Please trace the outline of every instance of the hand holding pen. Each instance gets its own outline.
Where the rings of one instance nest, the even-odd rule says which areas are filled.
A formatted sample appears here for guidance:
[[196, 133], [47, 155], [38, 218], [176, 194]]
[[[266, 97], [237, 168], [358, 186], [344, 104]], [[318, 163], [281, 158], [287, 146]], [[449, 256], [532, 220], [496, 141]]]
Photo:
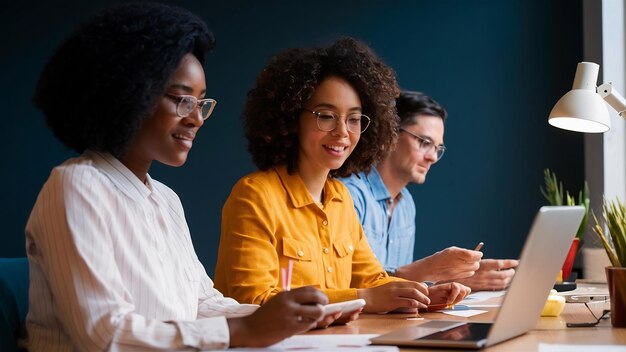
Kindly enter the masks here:
[[[480, 262], [480, 266], [471, 277], [457, 280], [457, 282], [461, 283], [469, 287], [474, 291], [481, 291], [488, 290], [490, 291], [503, 290], [507, 288], [515, 273], [514, 268], [519, 264], [517, 260], [509, 259], [482, 259]], [[476, 246], [475, 251], [479, 251], [485, 243], [481, 242]]]

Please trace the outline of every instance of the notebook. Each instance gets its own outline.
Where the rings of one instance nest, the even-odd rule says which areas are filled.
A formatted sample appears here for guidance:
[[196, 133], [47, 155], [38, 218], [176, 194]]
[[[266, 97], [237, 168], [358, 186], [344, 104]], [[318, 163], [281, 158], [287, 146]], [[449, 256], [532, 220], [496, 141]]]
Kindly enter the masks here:
[[390, 332], [371, 339], [372, 344], [407, 346], [438, 347], [477, 349], [493, 345], [525, 333], [534, 328], [568, 251], [582, 219], [585, 209], [581, 206], [545, 206], [540, 208], [533, 222], [521, 253], [519, 266], [503, 300], [494, 322], [473, 322], [438, 320], [428, 321], [422, 324]]

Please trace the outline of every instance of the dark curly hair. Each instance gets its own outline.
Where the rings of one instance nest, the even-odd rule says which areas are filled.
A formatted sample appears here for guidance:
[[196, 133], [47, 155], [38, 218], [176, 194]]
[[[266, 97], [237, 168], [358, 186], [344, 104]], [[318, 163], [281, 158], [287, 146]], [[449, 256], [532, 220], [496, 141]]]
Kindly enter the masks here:
[[359, 143], [346, 161], [339, 169], [330, 171], [332, 176], [347, 176], [354, 172], [370, 170], [372, 164], [382, 158], [393, 146], [397, 137], [396, 130], [398, 122], [395, 107], [395, 99], [399, 93], [394, 71], [380, 60], [367, 45], [352, 38], [342, 38], [327, 48], [309, 49], [289, 49], [272, 58], [257, 78], [256, 86], [249, 91], [244, 114], [245, 124], [245, 134], [249, 142], [248, 149], [256, 166], [263, 171], [278, 165], [286, 165], [290, 174], [298, 169], [298, 120], [304, 104], [309, 100], [320, 83], [328, 76], [338, 76], [350, 83], [360, 97], [363, 114], [368, 115], [372, 120], [369, 128], [361, 135]]
[[118, 158], [124, 155], [140, 126], [142, 120], [151, 115], [170, 77], [186, 54], [193, 53], [202, 63], [205, 54], [213, 48], [215, 40], [203, 21], [185, 9], [158, 3], [131, 3], [107, 9], [81, 25], [75, 32], [60, 45], [44, 68], [40, 76], [33, 99], [33, 104], [44, 112], [47, 123], [57, 138], [70, 148], [80, 153], [87, 149], [108, 152]]
[[415, 91], [408, 91], [402, 90], [396, 101], [396, 107], [401, 126], [411, 125], [417, 123], [416, 119], [418, 115], [427, 115], [439, 117], [445, 122], [448, 116], [445, 108], [432, 98], [424, 93]]

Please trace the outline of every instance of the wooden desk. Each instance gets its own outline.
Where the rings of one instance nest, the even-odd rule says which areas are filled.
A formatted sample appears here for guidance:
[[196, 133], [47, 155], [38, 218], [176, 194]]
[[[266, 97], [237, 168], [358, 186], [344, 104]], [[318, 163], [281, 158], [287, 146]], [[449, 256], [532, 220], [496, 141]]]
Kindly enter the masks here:
[[[566, 322], [590, 322], [595, 320], [583, 303], [567, 303], [564, 312], [558, 317], [541, 317], [534, 329], [523, 335], [485, 349], [484, 351], [494, 352], [501, 351], [537, 351], [540, 343], [563, 344], [599, 344], [622, 345], [626, 346], [626, 328], [617, 329], [612, 327], [609, 320], [603, 320], [597, 327], [577, 328], [566, 328]], [[343, 326], [333, 326], [326, 329], [310, 331], [308, 335], [321, 334], [380, 334], [408, 326], [417, 325], [424, 321], [406, 319], [415, 316], [411, 314], [361, 314], [358, 320]], [[441, 313], [423, 313], [422, 316], [426, 319], [443, 319], [482, 322], [494, 320], [497, 308], [479, 308], [490, 311], [470, 318], [455, 317]], [[603, 309], [610, 309], [610, 303], [601, 303], [588, 304], [599, 318]], [[401, 351], [413, 351], [417, 348], [400, 348]], [[418, 349], [420, 350], [445, 351], [441, 349]]]

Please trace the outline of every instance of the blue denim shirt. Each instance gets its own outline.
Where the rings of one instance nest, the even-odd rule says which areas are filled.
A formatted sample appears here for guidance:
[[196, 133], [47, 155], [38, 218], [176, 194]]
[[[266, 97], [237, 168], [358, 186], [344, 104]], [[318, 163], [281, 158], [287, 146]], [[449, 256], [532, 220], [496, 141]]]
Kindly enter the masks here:
[[369, 243], [377, 258], [388, 272], [395, 271], [397, 267], [409, 264], [413, 261], [413, 257], [415, 238], [415, 221], [416, 213], [415, 204], [409, 190], [403, 187], [399, 199], [393, 209], [391, 223], [389, 223], [387, 212], [389, 202], [391, 197], [377, 169], [374, 167], [367, 176], [363, 172], [339, 179], [346, 185], [352, 196], [355, 208]]

